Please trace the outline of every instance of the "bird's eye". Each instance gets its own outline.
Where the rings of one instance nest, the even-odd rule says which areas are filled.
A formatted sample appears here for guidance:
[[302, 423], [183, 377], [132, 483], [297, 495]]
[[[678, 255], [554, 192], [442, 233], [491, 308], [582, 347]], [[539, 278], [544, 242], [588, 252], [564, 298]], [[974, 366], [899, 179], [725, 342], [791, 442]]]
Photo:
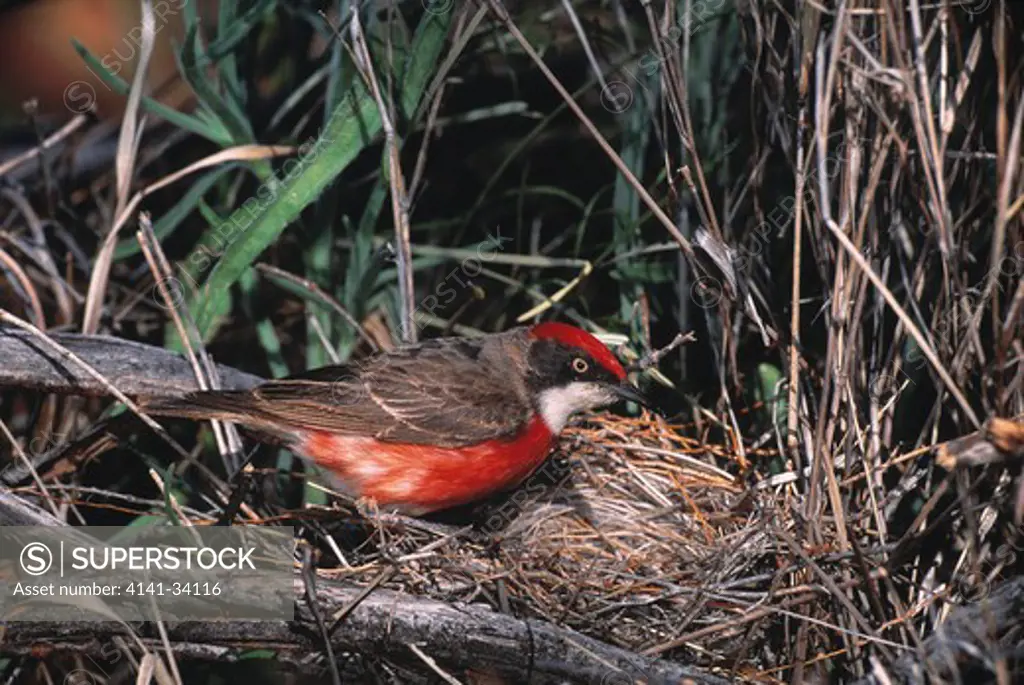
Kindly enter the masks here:
[[589, 368], [589, 364], [585, 359], [581, 358], [575, 358], [572, 362], [572, 367], [575, 372], [579, 374], [582, 374], [587, 372]]

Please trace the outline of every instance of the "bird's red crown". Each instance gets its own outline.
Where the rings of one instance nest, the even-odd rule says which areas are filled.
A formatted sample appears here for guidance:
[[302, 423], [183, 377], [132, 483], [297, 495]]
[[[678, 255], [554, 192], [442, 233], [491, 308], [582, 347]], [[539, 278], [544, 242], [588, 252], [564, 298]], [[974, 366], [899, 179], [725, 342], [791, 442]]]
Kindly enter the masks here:
[[568, 324], [557, 322], [545, 322], [531, 327], [531, 336], [535, 339], [553, 340], [585, 351], [598, 363], [621, 380], [625, 380], [626, 372], [622, 365], [610, 350], [593, 335], [577, 327]]

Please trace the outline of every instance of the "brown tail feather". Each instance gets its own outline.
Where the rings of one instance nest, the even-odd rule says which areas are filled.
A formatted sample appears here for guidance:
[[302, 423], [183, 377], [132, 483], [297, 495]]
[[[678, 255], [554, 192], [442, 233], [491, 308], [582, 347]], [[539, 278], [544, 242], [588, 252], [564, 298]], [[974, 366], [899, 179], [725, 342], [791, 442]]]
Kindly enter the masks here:
[[252, 395], [247, 391], [201, 391], [174, 398], [156, 398], [147, 400], [142, 403], [143, 410], [153, 415], [200, 420], [221, 420], [253, 425], [262, 425], [267, 419], [254, 404]]

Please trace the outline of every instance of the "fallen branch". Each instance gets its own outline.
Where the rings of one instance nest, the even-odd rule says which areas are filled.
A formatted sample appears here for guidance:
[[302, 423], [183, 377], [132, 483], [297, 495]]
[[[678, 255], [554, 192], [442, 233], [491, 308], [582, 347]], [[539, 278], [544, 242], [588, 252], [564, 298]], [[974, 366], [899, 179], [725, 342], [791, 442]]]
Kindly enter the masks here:
[[[93, 336], [64, 333], [49, 333], [50, 338], [90, 365], [126, 395], [159, 397], [179, 395], [197, 389], [192, 368], [184, 356], [158, 347], [108, 336]], [[0, 387], [17, 387], [55, 393], [97, 396], [106, 396], [110, 393], [95, 379], [78, 366], [62, 359], [25, 331], [0, 326]], [[239, 389], [251, 387], [265, 379], [224, 365], [217, 365], [222, 387]]]
[[[617, 682], [723, 684], [729, 682], [688, 667], [635, 654], [544, 621], [520, 619], [474, 604], [449, 604], [380, 588], [368, 593], [318, 577], [316, 599], [319, 615], [329, 617], [348, 611], [330, 635], [335, 654], [359, 653], [422, 669], [422, 653], [450, 672], [465, 674], [471, 671], [498, 674], [517, 682], [548, 683], [569, 681], [604, 685]], [[293, 584], [297, 607], [295, 621], [184, 622], [166, 626], [167, 639], [176, 658], [232, 663], [246, 657], [246, 650], [271, 649], [277, 659], [309, 671], [309, 655], [323, 652], [316, 623], [304, 598], [307, 588], [298, 576]], [[0, 658], [14, 656], [38, 656], [58, 652], [72, 652], [98, 660], [104, 659], [110, 641], [125, 634], [125, 626], [113, 622], [57, 621], [44, 623], [3, 622]], [[53, 525], [55, 518], [0, 489], [0, 523]], [[161, 639], [155, 623], [135, 624], [131, 626], [146, 648], [161, 652]]]
[[[723, 684], [727, 681], [684, 666], [641, 656], [546, 622], [520, 619], [474, 605], [451, 605], [379, 588], [361, 601], [332, 634], [331, 643], [336, 654], [357, 652], [408, 666], [422, 666], [422, 662], [410, 646], [415, 645], [450, 672], [465, 676], [468, 671], [497, 673], [516, 682], [546, 683], [570, 681], [605, 685], [610, 682]], [[298, 665], [323, 649], [313, 617], [306, 606], [300, 603], [294, 621], [185, 622], [167, 626], [167, 636], [176, 657], [231, 663], [243, 657], [246, 650], [274, 649], [276, 660]], [[70, 621], [45, 623], [7, 623], [0, 656], [39, 656], [49, 652], [72, 652], [101, 660], [105, 644], [126, 631], [117, 623]], [[340, 611], [356, 599], [361, 590], [318, 579], [318, 609], [327, 617]], [[144, 644], [159, 652], [159, 638], [155, 624], [134, 624], [133, 628]], [[304, 589], [301, 579], [295, 579], [296, 598], [302, 597]]]

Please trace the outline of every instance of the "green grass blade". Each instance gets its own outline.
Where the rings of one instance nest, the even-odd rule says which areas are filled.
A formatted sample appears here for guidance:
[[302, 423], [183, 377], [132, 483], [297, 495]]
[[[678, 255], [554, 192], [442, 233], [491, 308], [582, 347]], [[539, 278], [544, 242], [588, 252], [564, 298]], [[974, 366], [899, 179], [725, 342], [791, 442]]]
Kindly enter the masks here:
[[[335, 110], [314, 149], [289, 172], [278, 189], [266, 184], [261, 190], [272, 195], [267, 202], [251, 197], [215, 230], [228, 242], [222, 257], [214, 266], [201, 289], [193, 298], [191, 309], [203, 340], [209, 340], [228, 311], [230, 302], [225, 296], [259, 254], [275, 241], [284, 229], [339, 175], [382, 127], [376, 105], [364, 89], [360, 88], [341, 102]], [[423, 64], [436, 65], [446, 38], [449, 16], [426, 13], [417, 31], [412, 52]], [[404, 86], [403, 101], [411, 110], [425, 90], [431, 71], [424, 67], [413, 67]]]
[[[201, 120], [168, 107], [147, 96], [142, 96], [141, 105], [149, 112], [163, 118], [178, 127], [196, 134], [223, 147], [229, 147], [232, 143], [223, 133], [205, 124]], [[87, 48], [76, 40], [72, 39], [72, 45], [86, 63], [87, 67], [118, 94], [127, 95], [130, 85], [122, 79], [108, 71], [96, 57], [90, 53]]]

